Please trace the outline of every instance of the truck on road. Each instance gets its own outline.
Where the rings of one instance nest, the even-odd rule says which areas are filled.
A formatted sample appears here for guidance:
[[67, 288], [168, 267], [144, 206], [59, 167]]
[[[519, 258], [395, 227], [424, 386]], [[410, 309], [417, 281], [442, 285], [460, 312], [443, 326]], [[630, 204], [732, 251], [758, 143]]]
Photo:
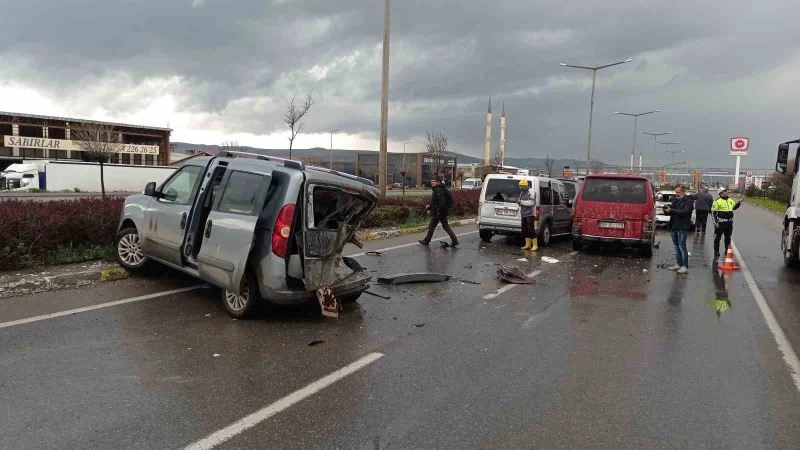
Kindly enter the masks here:
[[800, 139], [783, 142], [778, 147], [778, 152], [776, 160], [776, 171], [783, 174], [791, 173], [793, 176], [793, 180], [787, 207], [784, 213], [781, 240], [781, 250], [783, 255], [784, 263], [787, 267], [795, 267], [800, 259], [800, 191], [800, 187], [798, 169], [800, 165], [800, 146], [796, 149], [794, 158], [792, 171], [789, 172], [789, 153], [791, 144], [800, 144]]

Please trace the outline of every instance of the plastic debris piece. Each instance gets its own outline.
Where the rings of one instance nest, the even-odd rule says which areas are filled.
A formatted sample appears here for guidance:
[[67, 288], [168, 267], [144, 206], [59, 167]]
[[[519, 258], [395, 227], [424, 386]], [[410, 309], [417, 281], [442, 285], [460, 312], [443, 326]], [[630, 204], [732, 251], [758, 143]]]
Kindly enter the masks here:
[[307, 345], [310, 346], [316, 346], [320, 344], [325, 343], [325, 341], [323, 340], [313, 340]]
[[378, 278], [377, 281], [380, 284], [406, 284], [411, 283], [434, 282], [442, 282], [451, 279], [450, 275], [438, 273], [411, 273], [388, 276]]
[[559, 263], [560, 261], [554, 258], [546, 256], [542, 256], [544, 257], [541, 257], [541, 261], [552, 264]]
[[427, 324], [425, 323], [415, 323], [414, 326], [417, 327], [423, 327]]
[[209, 313], [210, 314], [206, 314], [205, 317], [210, 317], [213, 315]]
[[473, 267], [473, 265], [471, 263], [466, 265], [463, 267], [466, 269], [472, 269]]
[[496, 273], [498, 277], [507, 282], [517, 284], [530, 284], [535, 283], [533, 279], [528, 277], [521, 269], [515, 266], [502, 265], [498, 268]]
[[212, 355], [214, 356], [212, 357], [217, 358], [221, 356], [221, 354], [216, 353]]
[[443, 249], [450, 247], [450, 245], [449, 243], [444, 241], [440, 241], [440, 244]]
[[379, 294], [366, 290], [363, 291], [363, 292], [370, 295], [374, 295], [373, 296], [385, 299], [389, 299], [391, 298], [390, 296], [386, 296]]
[[647, 269], [643, 269], [643, 273], [648, 273], [648, 270]]
[[464, 279], [462, 278], [456, 278], [455, 281], [457, 281], [470, 284], [480, 285], [481, 283], [476, 281]]
[[519, 258], [521, 259], [517, 259], [517, 261], [523, 262], [527, 262], [529, 260], [526, 258]]
[[324, 317], [338, 318], [339, 304], [330, 287], [328, 286], [317, 289], [316, 293], [321, 307], [321, 312]]
[[364, 253], [366, 254], [364, 255], [378, 256], [382, 256], [382, 253], [378, 251], [368, 251]]

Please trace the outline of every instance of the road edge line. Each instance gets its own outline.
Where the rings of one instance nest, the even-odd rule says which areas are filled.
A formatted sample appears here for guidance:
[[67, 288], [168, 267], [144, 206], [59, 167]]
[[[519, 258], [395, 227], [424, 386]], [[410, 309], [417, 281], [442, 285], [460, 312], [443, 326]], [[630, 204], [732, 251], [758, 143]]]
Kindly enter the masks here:
[[735, 243], [732, 247], [746, 281], [766, 322], [769, 329], [772, 333], [779, 350], [788, 368], [796, 388], [800, 393], [800, 361], [792, 346], [779, 324], [767, 302], [757, 285], [754, 278]]
[[199, 450], [210, 449], [223, 443], [307, 398], [323, 390], [331, 385], [364, 368], [386, 355], [378, 352], [373, 352], [301, 388], [261, 409], [242, 418], [228, 426], [208, 435], [204, 438], [185, 447], [186, 450]]
[[208, 285], [204, 284], [194, 286], [149, 294], [100, 304], [83, 307], [52, 313], [6, 322], [0, 323], [0, 329], [9, 328], [15, 326], [67, 316], [90, 311], [151, 299], [208, 287]]

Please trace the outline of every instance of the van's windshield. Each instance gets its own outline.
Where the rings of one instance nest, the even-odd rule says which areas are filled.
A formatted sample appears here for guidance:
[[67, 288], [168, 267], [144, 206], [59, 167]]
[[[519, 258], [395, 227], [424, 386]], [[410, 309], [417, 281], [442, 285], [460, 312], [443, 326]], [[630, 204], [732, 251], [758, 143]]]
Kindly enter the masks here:
[[507, 202], [511, 202], [516, 203], [520, 195], [519, 180], [515, 179], [489, 179], [486, 184], [484, 201]]
[[625, 203], [646, 203], [645, 180], [616, 179], [612, 178], [605, 179], [603, 178], [585, 180], [584, 191], [583, 189], [582, 200], [596, 202]]

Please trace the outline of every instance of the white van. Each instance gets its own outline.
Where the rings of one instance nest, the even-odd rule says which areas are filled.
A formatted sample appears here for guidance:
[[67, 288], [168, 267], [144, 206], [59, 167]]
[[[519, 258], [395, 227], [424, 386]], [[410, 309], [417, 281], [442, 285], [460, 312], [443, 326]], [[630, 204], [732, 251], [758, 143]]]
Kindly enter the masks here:
[[548, 246], [553, 236], [569, 235], [571, 231], [571, 217], [569, 196], [563, 183], [557, 179], [545, 177], [505, 174], [489, 174], [484, 180], [479, 203], [478, 229], [482, 240], [489, 242], [494, 235], [517, 235], [521, 233], [520, 206], [517, 202], [520, 194], [519, 181], [525, 178], [537, 194], [538, 205], [536, 212], [536, 230], [540, 246]]
[[462, 188], [465, 189], [477, 189], [481, 188], [482, 184], [482, 182], [480, 178], [465, 178], [462, 184]]

